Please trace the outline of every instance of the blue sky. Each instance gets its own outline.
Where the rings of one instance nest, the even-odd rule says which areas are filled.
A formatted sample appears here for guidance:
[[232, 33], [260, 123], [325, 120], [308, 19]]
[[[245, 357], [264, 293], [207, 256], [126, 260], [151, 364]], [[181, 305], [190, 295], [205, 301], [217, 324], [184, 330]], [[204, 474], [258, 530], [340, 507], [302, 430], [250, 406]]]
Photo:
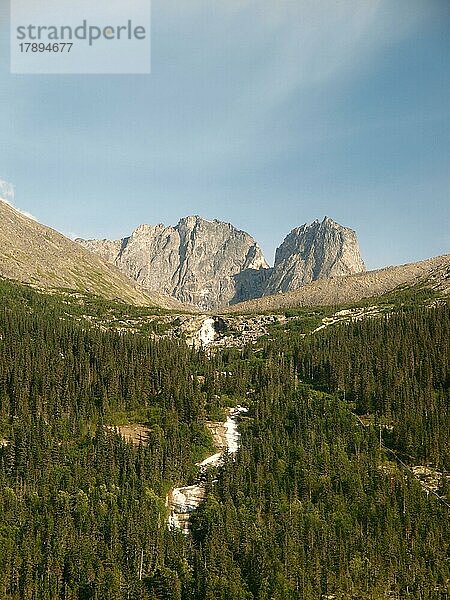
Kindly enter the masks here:
[[38, 220], [72, 236], [117, 238], [129, 234], [140, 223], [176, 224], [180, 217], [191, 214], [228, 221], [252, 234], [260, 243], [270, 263], [275, 249], [293, 227], [327, 215], [357, 231], [364, 259], [369, 268], [411, 261], [450, 252], [450, 3], [441, 0], [152, 0], [152, 74], [135, 76], [10, 76], [7, 1], [0, 0], [0, 177], [16, 185], [16, 205], [34, 215]]

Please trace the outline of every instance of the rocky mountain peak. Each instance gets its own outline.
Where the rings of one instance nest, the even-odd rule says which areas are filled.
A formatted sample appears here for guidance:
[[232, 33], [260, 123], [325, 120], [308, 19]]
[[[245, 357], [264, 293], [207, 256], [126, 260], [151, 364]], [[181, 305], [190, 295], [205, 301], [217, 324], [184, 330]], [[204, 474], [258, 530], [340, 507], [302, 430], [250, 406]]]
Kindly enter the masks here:
[[233, 225], [216, 220], [211, 221], [204, 219], [197, 215], [191, 215], [181, 219], [175, 227], [162, 225], [141, 225], [128, 237], [116, 241], [78, 240], [81, 244], [110, 261], [148, 290], [158, 290], [174, 297], [183, 302], [196, 305], [205, 310], [211, 310], [242, 299], [237, 293], [236, 279], [243, 271], [268, 269], [268, 265], [259, 246], [250, 235], [237, 229]]
[[152, 232], [160, 230], [166, 227], [162, 224], [153, 225], [147, 224], [141, 224], [135, 229], [130, 237], [135, 236], [147, 235]]
[[120, 240], [77, 240], [85, 247], [99, 254], [105, 259], [113, 263], [147, 290], [157, 290], [174, 297], [182, 302], [196, 305], [205, 310], [213, 310], [226, 305], [283, 291], [290, 291], [314, 280], [355, 273], [365, 270], [360, 254], [355, 232], [338, 224], [329, 217], [296, 227], [290, 232], [276, 252], [274, 268], [270, 268], [258, 243], [247, 233], [219, 220], [207, 220], [195, 214], [181, 218], [176, 226], [154, 225], [139, 225], [131, 235]]
[[312, 281], [361, 272], [365, 270], [365, 266], [360, 254], [356, 233], [352, 229], [342, 226], [329, 217], [325, 217], [322, 221], [317, 220], [293, 229], [286, 237], [282, 244], [276, 251], [275, 264], [264, 291], [265, 295], [294, 290]]

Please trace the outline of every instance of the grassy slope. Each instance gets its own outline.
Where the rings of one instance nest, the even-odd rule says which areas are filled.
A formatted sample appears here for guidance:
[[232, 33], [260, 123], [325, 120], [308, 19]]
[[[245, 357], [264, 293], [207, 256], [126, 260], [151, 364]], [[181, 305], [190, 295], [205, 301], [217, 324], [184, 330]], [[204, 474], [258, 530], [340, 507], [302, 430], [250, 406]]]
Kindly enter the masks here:
[[175, 308], [181, 306], [176, 301], [161, 294], [146, 294], [117, 269], [54, 230], [39, 223], [22, 214], [4, 201], [0, 201], [0, 219], [2, 226], [0, 233], [0, 275], [11, 279], [45, 288], [69, 288], [83, 292], [142, 306], [152, 304], [168, 308]]

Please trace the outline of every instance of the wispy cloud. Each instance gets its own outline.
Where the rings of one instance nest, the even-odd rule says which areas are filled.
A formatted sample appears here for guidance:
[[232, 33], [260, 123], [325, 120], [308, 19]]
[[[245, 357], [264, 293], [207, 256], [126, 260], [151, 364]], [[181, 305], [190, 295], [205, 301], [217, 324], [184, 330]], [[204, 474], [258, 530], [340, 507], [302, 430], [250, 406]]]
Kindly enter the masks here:
[[0, 201], [5, 203], [6, 204], [14, 210], [23, 216], [24, 216], [36, 222], [38, 222], [38, 220], [30, 213], [26, 211], [24, 211], [18, 208], [10, 201], [0, 197]]

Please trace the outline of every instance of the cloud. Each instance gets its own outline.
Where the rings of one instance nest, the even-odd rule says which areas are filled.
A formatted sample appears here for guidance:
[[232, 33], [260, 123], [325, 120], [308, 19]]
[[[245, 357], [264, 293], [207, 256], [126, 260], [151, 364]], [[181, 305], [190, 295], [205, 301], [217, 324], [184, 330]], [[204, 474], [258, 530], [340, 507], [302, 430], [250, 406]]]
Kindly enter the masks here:
[[0, 197], [0, 201], [4, 202], [6, 204], [14, 210], [23, 216], [32, 220], [36, 222], [39, 220], [30, 213], [26, 211], [24, 211], [18, 208], [10, 201]]
[[76, 239], [82, 237], [78, 234], [73, 232], [73, 231], [62, 230], [58, 232], [60, 233], [65, 237], [73, 241], [77, 240]]

